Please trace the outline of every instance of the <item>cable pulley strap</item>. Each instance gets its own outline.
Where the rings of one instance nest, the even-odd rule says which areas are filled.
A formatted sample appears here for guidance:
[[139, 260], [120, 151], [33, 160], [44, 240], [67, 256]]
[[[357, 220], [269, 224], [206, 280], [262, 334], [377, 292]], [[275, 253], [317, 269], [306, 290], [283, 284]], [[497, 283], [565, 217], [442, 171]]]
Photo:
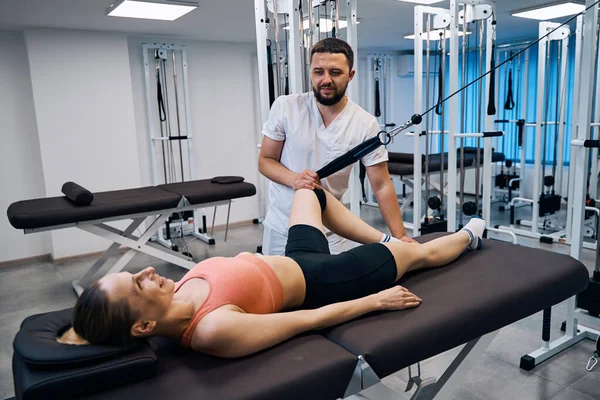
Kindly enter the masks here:
[[379, 136], [370, 139], [356, 146], [344, 154], [333, 160], [316, 172], [320, 179], [323, 179], [341, 170], [347, 166], [352, 164], [361, 158], [369, 154], [380, 146], [384, 144], [380, 141]]
[[379, 59], [374, 59], [375, 65], [375, 69], [374, 73], [375, 77], [375, 114], [376, 118], [381, 116], [380, 103], [380, 91], [379, 82], [380, 78], [379, 73], [380, 73], [379, 68]]
[[271, 107], [275, 99], [275, 82], [273, 70], [272, 52], [271, 41], [267, 39], [267, 65], [269, 92], [269, 98], [270, 105]]
[[379, 80], [376, 80], [375, 83], [375, 115], [376, 117], [380, 117], [381, 116], [380, 103], [380, 97]]
[[491, 63], [490, 67], [491, 71], [490, 75], [489, 94], [488, 104], [487, 111], [487, 115], [496, 115], [495, 98], [495, 68], [496, 70], [495, 63], [495, 44], [492, 45]]
[[159, 114], [159, 118], [161, 122], [167, 121], [166, 120], [166, 115], [164, 101], [162, 93], [162, 89], [160, 77], [159, 69], [157, 69], [157, 95]]
[[513, 96], [513, 83], [512, 72], [512, 68], [511, 68], [508, 73], [508, 82], [507, 97], [504, 105], [504, 109], [507, 110], [513, 110], [515, 106], [515, 104]]
[[519, 119], [516, 124], [517, 124], [518, 130], [518, 146], [521, 147], [523, 146], [523, 141], [525, 125], [525, 120], [523, 119]]
[[437, 104], [435, 109], [435, 113], [438, 115], [442, 115], [442, 100], [444, 84], [444, 81], [442, 68], [441, 64], [439, 68], [438, 79], [438, 99]]
[[359, 172], [359, 179], [361, 187], [363, 201], [367, 204], [367, 197], [365, 189], [365, 184], [366, 172], [366, 168], [361, 162]]

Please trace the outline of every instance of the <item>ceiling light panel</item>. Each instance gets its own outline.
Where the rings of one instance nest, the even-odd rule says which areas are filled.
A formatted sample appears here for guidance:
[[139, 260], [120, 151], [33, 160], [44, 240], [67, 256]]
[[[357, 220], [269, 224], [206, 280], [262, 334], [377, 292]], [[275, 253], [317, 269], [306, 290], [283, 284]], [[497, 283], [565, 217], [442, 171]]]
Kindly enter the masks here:
[[199, 5], [194, 2], [161, 0], [149, 0], [145, 1], [133, 0], [120, 0], [109, 7], [107, 11], [107, 15], [117, 17], [160, 20], [172, 21], [177, 19], [193, 10]]

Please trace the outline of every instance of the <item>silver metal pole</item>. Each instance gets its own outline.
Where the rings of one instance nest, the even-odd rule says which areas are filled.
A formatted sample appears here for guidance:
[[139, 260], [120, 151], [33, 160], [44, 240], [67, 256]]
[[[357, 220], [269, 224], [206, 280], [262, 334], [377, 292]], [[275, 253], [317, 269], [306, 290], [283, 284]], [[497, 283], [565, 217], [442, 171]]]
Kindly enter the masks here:
[[563, 185], [563, 176], [564, 146], [564, 142], [566, 122], [566, 109], [567, 103], [566, 98], [567, 90], [568, 68], [569, 37], [567, 35], [562, 41], [561, 72], [561, 76], [560, 85], [561, 89], [560, 96], [560, 110], [557, 109], [557, 114], [559, 114], [558, 123], [558, 140], [555, 146], [558, 146], [557, 153], [557, 172], [555, 176], [556, 182], [556, 193], [564, 198]]
[[[175, 97], [177, 130], [178, 136], [182, 136], [181, 133], [180, 111], [179, 104], [178, 86], [177, 65], [175, 51], [173, 48], [172, 53], [173, 79], [174, 81], [174, 95]], [[180, 138], [178, 141], [179, 145], [180, 165], [181, 178], [182, 182], [185, 181], [184, 166], [183, 160], [182, 141]]]
[[[482, 212], [482, 216], [486, 224], [490, 224], [491, 218], [492, 176], [492, 141], [486, 138], [484, 141], [483, 171]], [[494, 49], [494, 45], [496, 37], [496, 25], [491, 17], [486, 20], [486, 59], [485, 57], [486, 72], [489, 70]], [[487, 115], [486, 111], [485, 118], [485, 131], [489, 131], [493, 130], [495, 115]], [[486, 79], [486, 88], [484, 97], [482, 102], [484, 105], [489, 98], [489, 94], [492, 89], [491, 82], [488, 75]], [[498, 91], [495, 91], [496, 95], [498, 95]]]
[[150, 152], [151, 172], [152, 184], [157, 185], [158, 183], [156, 161], [156, 148], [154, 139], [155, 135], [154, 128], [152, 107], [153, 101], [151, 100], [150, 89], [150, 65], [148, 57], [148, 46], [144, 43], [142, 46], [145, 83], [146, 106], [148, 131], [150, 146], [149, 145]]
[[[574, 177], [573, 212], [573, 228], [570, 255], [576, 259], [580, 259], [583, 239], [582, 222], [584, 218], [586, 174], [588, 163], [586, 147], [576, 145], [573, 150], [576, 162], [576, 171]], [[585, 12], [584, 33], [581, 68], [581, 82], [593, 82], [594, 76], [594, 58], [597, 41], [596, 31], [598, 23], [598, 4], [593, 5], [596, 0], [586, 0], [586, 7], [592, 7]], [[590, 136], [590, 126], [593, 97], [592, 85], [584, 84], [580, 86], [577, 117], [578, 125], [576, 139], [584, 140]], [[567, 325], [566, 333], [575, 335], [576, 331], [577, 321], [574, 316], [575, 304], [575, 298], [570, 298], [567, 308]]]
[[[448, 211], [448, 232], [454, 232], [456, 228], [456, 156], [456, 139], [455, 135], [458, 129], [458, 97], [455, 96], [449, 100], [449, 132], [448, 137], [449, 141], [448, 150], [448, 197], [447, 201]], [[459, 51], [458, 44], [459, 21], [458, 14], [458, 4], [457, 0], [450, 0], [450, 11], [451, 15], [450, 34], [450, 93], [455, 93], [458, 89], [458, 55]]]
[[536, 117], [535, 151], [534, 160], [534, 169], [532, 199], [532, 233], [538, 233], [538, 224], [539, 202], [537, 200], [542, 192], [542, 164], [542, 148], [543, 132], [545, 128], [544, 117], [544, 111], [546, 80], [546, 55], [548, 44], [548, 38], [543, 36], [548, 33], [549, 24], [542, 21], [539, 25], [539, 37], [543, 37], [538, 44], [538, 65], [537, 88]]
[[[279, 15], [277, 10], [278, 8], [277, 6], [278, 0], [273, 0], [273, 10], [274, 28], [275, 46], [276, 60], [275, 77], [277, 92], [277, 96], [283, 93], [281, 78], [281, 70], [280, 72], [281, 64], [281, 60], [280, 37], [280, 32]], [[291, 29], [291, 25], [289, 28]]]
[[[521, 104], [519, 117], [527, 122], [528, 108], [529, 61], [529, 49], [524, 52], [523, 64], [519, 61], [520, 69], [525, 71], [522, 73], [523, 79], [523, 85], [521, 86], [520, 93], [518, 100]], [[525, 159], [526, 157], [526, 147], [528, 130], [524, 126], [523, 131], [523, 135], [520, 156], [520, 177], [521, 179], [519, 187], [519, 192], [522, 197], [525, 189], [526, 167]], [[519, 80], [522, 74], [519, 73]], [[520, 56], [519, 60], [521, 60]]]
[[[575, 56], [573, 97], [571, 131], [572, 137], [577, 137], [577, 117], [579, 114], [579, 98], [578, 94], [580, 89], [581, 56], [583, 41], [583, 16], [577, 16], [576, 25]], [[574, 147], [570, 145], [570, 158], [569, 171], [568, 194], [567, 213], [566, 236], [569, 241], [572, 237], [573, 203], [574, 181], [575, 167], [576, 163], [575, 156]]]
[[[480, 183], [481, 149], [481, 138], [477, 138], [476, 143], [477, 150], [476, 155], [475, 184], [475, 195], [476, 215], [478, 215], [479, 207]], [[484, 21], [478, 21], [479, 31], [480, 29], [479, 46], [479, 76], [483, 76], [483, 53], [484, 31]], [[483, 80], [480, 80], [478, 84], [480, 106], [478, 108], [478, 125], [477, 130], [481, 133], [482, 117], [483, 108], [486, 103], [487, 98], [483, 99]], [[491, 52], [493, 50], [485, 48], [487, 52]]]
[[[415, 34], [414, 43], [414, 104], [414, 112], [420, 115], [423, 111], [423, 96], [422, 92], [423, 84], [423, 22], [424, 12], [421, 6], [415, 6], [414, 29]], [[421, 152], [421, 137], [418, 130], [414, 136], [414, 145], [413, 149], [414, 157], [414, 169], [413, 173], [414, 177], [413, 198], [413, 236], [420, 236], [421, 226], [421, 202], [422, 198], [421, 191], [422, 163]]]
[[[462, 80], [462, 87], [465, 87], [467, 80], [466, 73], [467, 55], [466, 51], [467, 47], [467, 9], [466, 5], [463, 5], [463, 22], [462, 30], [463, 28], [462, 47], [462, 74], [461, 72]], [[462, 207], [464, 203], [465, 169], [464, 164], [464, 139], [462, 136], [460, 139], [460, 201], [461, 209], [459, 215], [459, 224], [461, 228], [463, 225], [463, 218], [464, 214], [462, 210]], [[466, 89], [461, 92], [461, 133], [466, 133], [466, 103], [467, 91]]]
[[[163, 84], [164, 100], [165, 107], [166, 111], [166, 119], [165, 123], [168, 137], [172, 137], [172, 129], [170, 121], [171, 117], [169, 103], [168, 84], [166, 72], [167, 66], [167, 61], [166, 57], [161, 59], [162, 65], [161, 72], [161, 76]], [[172, 143], [170, 139], [167, 143], [167, 147], [168, 151], [167, 156], [168, 172], [169, 176], [168, 183], [176, 182], [176, 174], [174, 164], [174, 159]]]
[[[162, 156], [163, 162], [164, 183], [169, 183], [169, 175], [167, 171], [168, 166], [167, 157], [167, 151], [165, 148], [165, 142], [161, 141]], [[157, 84], [160, 84], [162, 88], [162, 80], [161, 64], [162, 62], [160, 58], [156, 57], [155, 59], [156, 65], [156, 78]], [[159, 112], [159, 121], [161, 136], [162, 139], [165, 135], [165, 130], [163, 122], [160, 117], [160, 109]], [[168, 121], [168, 108], [164, 109], [165, 115], [166, 120]], [[162, 104], [166, 107], [166, 103]], [[168, 143], [167, 145], [166, 145], [168, 150]], [[158, 55], [158, 49], [157, 52]]]
[[[313, 9], [312, 0], [308, 0], [308, 11], [309, 29], [307, 35], [307, 42], [305, 60], [306, 84], [305, 91], [311, 91], [311, 77], [310, 68], [311, 60], [310, 55], [312, 48], [314, 44], [314, 35], [316, 30], [316, 26], [313, 13]], [[318, 19], [318, 12], [317, 17]]]
[[[444, 200], [444, 185], [445, 181], [444, 177], [445, 155], [445, 106], [443, 102], [441, 105], [441, 118], [440, 129], [441, 133], [440, 137], [441, 145], [441, 164], [442, 168], [440, 168], [440, 189], [441, 187], [440, 198], [441, 202], [440, 209], [442, 216], [445, 203]], [[445, 99], [445, 83], [446, 61], [446, 30], [444, 27], [441, 39], [441, 76], [438, 78], [441, 79], [443, 84], [440, 87], [439, 99]]]
[[299, 31], [300, 33], [299, 16], [300, 12], [297, 0], [289, 0], [289, 9], [292, 10], [292, 14], [289, 19], [289, 33], [288, 54], [289, 90], [291, 94], [295, 94], [302, 93], [303, 89], [303, 78], [302, 63], [303, 65], [300, 49], [300, 44]]
[[[588, 191], [592, 199], [597, 199], [598, 193], [598, 148], [591, 148], [591, 173], [590, 175]], [[597, 50], [598, 55], [598, 59], [596, 63], [596, 81], [595, 104], [595, 108], [593, 120], [596, 122], [600, 121], [600, 68], [598, 68], [600, 61], [600, 51]], [[590, 139], [598, 139], [598, 126], [592, 128], [590, 132]], [[598, 257], [598, 262], [600, 262], [600, 257]]]
[[[426, 70], [425, 75], [426, 79], [425, 86], [426, 86], [425, 93], [425, 109], [430, 109], [430, 44], [431, 22], [432, 14], [428, 14], [426, 18]], [[426, 203], [425, 212], [425, 218], [429, 217], [429, 208], [427, 204], [430, 194], [429, 186], [430, 182], [429, 169], [429, 138], [430, 124], [429, 126], [430, 117], [425, 115], [425, 205]], [[415, 90], [419, 90], [417, 87]], [[416, 208], [414, 212], [417, 212]]]
[[[588, 165], [587, 158], [587, 150], [582, 146], [574, 146], [574, 154], [576, 162], [576, 171], [574, 177], [573, 210], [573, 225], [571, 251], [572, 258], [579, 259], [582, 247], [582, 231], [581, 227], [584, 216], [586, 178]], [[597, 4], [585, 13], [580, 81], [590, 83], [594, 78], [594, 59], [597, 40], [596, 30], [598, 22], [598, 6]], [[578, 125], [576, 139], [583, 140], [589, 138], [591, 128], [590, 124], [592, 111], [593, 97], [592, 84], [582, 84], [579, 89], [578, 112], [577, 119]], [[586, 7], [590, 6], [596, 1], [586, 0]]]
[[299, 33], [298, 31], [299, 43], [299, 57], [301, 65], [300, 69], [301, 73], [302, 87], [301, 92], [305, 92], [307, 88], [306, 60], [305, 38], [304, 31], [304, 14], [302, 6], [302, 0], [297, 0], [298, 4], [298, 25]]
[[332, 3], [332, 18], [334, 31], [333, 33], [333, 37], [338, 37], [340, 36], [339, 27], [339, 0], [333, 0]]
[[[358, 48], [357, 27], [357, 0], [347, 0], [347, 42], [356, 53]], [[349, 188], [350, 192], [351, 211], [356, 215], [360, 217], [360, 197], [361, 199], [359, 180], [359, 168], [357, 162], [352, 169]], [[350, 83], [347, 90], [347, 95], [349, 99], [355, 102], [359, 102], [359, 88], [358, 79], [354, 79]], [[354, 69], [358, 75], [359, 72], [358, 63], [355, 62]]]

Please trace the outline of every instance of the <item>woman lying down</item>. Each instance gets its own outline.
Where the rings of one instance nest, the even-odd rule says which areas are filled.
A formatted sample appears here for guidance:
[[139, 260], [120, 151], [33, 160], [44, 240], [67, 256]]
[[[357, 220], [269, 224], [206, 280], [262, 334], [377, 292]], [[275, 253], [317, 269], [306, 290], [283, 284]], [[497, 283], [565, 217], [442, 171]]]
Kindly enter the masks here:
[[[390, 237], [370, 226], [352, 213], [330, 194], [322, 190], [299, 189], [295, 194], [290, 217], [286, 256], [264, 256], [242, 253], [233, 258], [215, 257], [201, 262], [194, 267], [178, 282], [159, 276], [151, 266], [136, 274], [125, 272], [105, 276], [86, 289], [79, 298], [73, 312], [73, 326], [58, 341], [71, 344], [121, 344], [137, 338], [164, 336], [202, 353], [228, 358], [245, 356], [273, 346], [302, 332], [334, 326], [373, 311], [386, 310], [400, 310], [416, 307], [422, 302], [421, 298], [395, 283], [408, 271], [445, 265], [459, 257], [463, 251], [479, 249], [485, 224], [482, 219], [471, 219], [464, 228], [456, 233], [421, 244], [403, 242]], [[338, 255], [330, 255], [323, 225], [339, 235], [364, 244]]]

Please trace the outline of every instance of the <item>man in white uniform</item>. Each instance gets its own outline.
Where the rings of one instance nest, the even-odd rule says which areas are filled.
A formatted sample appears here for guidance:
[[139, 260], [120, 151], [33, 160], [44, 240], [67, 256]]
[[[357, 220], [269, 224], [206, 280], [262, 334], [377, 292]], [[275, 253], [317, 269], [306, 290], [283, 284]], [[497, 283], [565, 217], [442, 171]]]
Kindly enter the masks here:
[[[262, 130], [263, 137], [259, 159], [259, 171], [270, 180], [268, 192], [268, 208], [264, 222], [263, 255], [284, 255], [289, 217], [295, 190], [305, 188], [323, 187], [340, 200], [348, 188], [351, 165], [321, 181], [315, 171], [359, 144], [377, 135], [380, 129], [377, 119], [345, 96], [348, 83], [353, 79], [355, 72], [352, 68], [354, 59], [353, 51], [347, 43], [337, 38], [328, 38], [316, 43], [311, 51], [311, 81], [313, 92], [278, 97], [273, 104], [268, 119]], [[384, 145], [361, 159], [372, 187], [384, 219], [393, 237], [410, 242], [406, 235], [394, 187], [390, 178], [387, 165], [388, 155]], [[329, 232], [328, 237], [332, 255], [353, 247], [346, 240]]]

